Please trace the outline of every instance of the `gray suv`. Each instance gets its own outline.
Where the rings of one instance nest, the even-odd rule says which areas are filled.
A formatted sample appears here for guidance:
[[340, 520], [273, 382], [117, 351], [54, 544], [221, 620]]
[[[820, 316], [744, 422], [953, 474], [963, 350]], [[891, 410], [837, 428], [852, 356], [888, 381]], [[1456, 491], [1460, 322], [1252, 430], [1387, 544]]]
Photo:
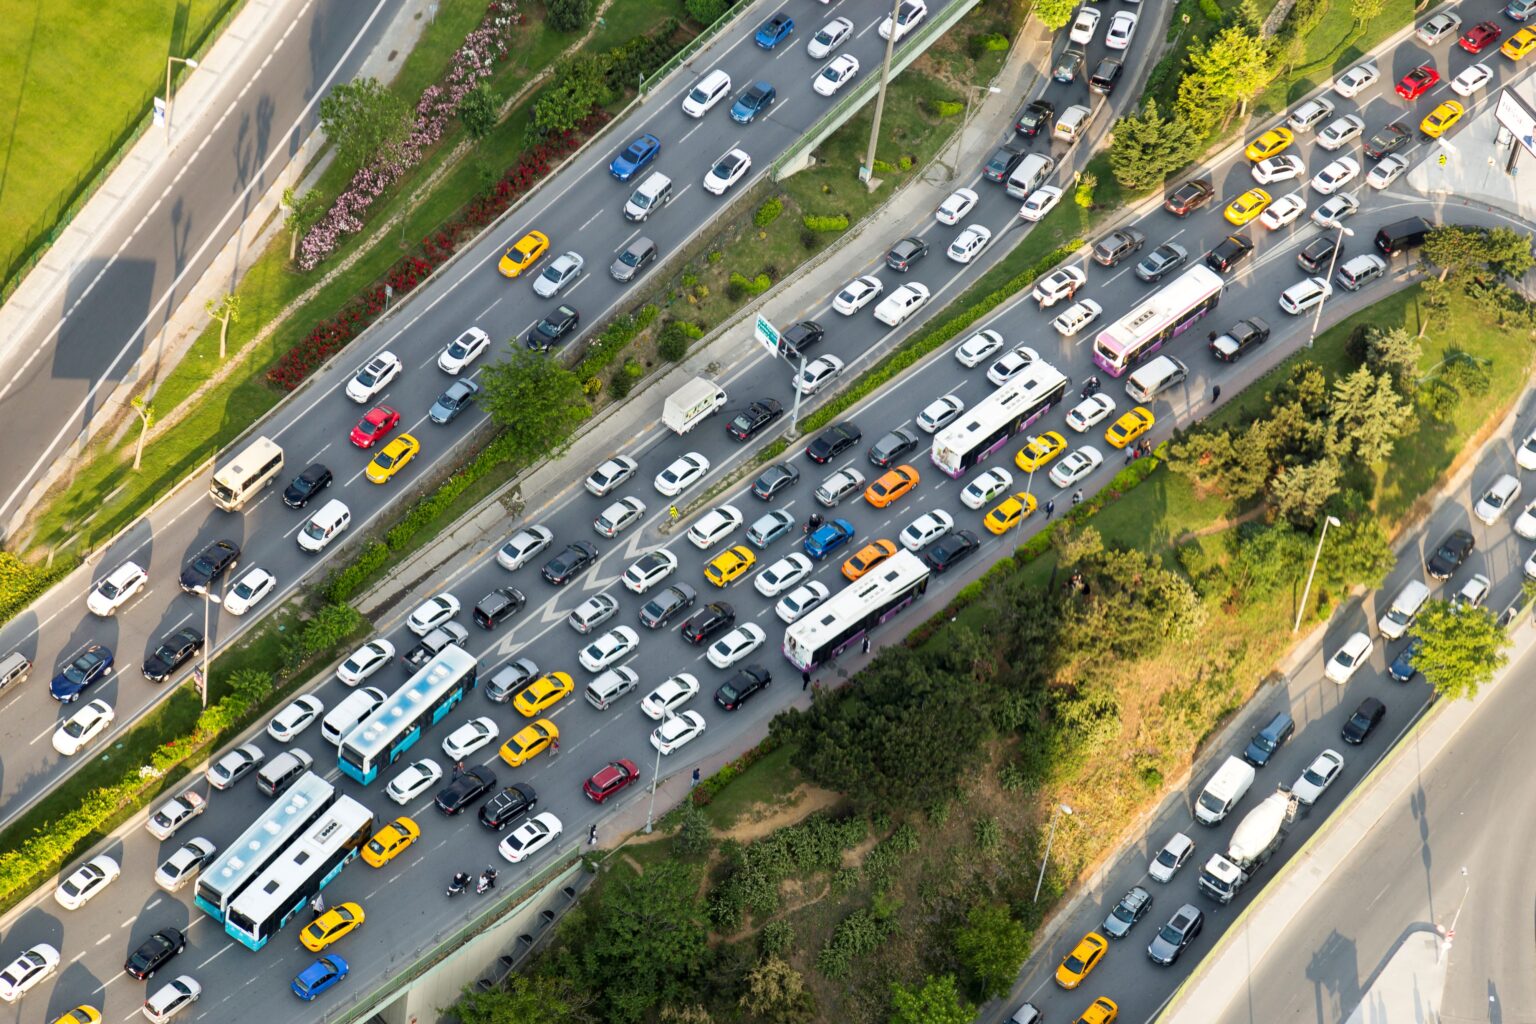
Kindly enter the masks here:
[[505, 703], [518, 691], [525, 687], [539, 676], [539, 669], [534, 662], [526, 658], [519, 658], [495, 671], [486, 686], [486, 697], [494, 703]]
[[1148, 956], [1156, 963], [1166, 966], [1174, 964], [1185, 948], [1199, 935], [1203, 925], [1203, 913], [1192, 904], [1184, 904], [1156, 935], [1148, 947]]
[[615, 281], [628, 282], [633, 279], [658, 257], [658, 249], [656, 243], [647, 237], [642, 236], [633, 240], [613, 262], [610, 267], [610, 272]]

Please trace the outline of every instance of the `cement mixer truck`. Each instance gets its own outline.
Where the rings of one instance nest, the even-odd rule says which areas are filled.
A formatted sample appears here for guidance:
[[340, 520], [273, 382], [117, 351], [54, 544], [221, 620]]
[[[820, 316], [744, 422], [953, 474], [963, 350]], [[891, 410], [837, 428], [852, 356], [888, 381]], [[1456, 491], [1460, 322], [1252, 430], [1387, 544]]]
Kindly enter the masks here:
[[1284, 825], [1294, 818], [1295, 808], [1292, 796], [1284, 790], [1277, 790], [1247, 814], [1234, 830], [1225, 854], [1213, 854], [1202, 869], [1198, 882], [1200, 891], [1224, 904], [1229, 903], [1241, 892], [1257, 871], [1276, 852], [1284, 837]]

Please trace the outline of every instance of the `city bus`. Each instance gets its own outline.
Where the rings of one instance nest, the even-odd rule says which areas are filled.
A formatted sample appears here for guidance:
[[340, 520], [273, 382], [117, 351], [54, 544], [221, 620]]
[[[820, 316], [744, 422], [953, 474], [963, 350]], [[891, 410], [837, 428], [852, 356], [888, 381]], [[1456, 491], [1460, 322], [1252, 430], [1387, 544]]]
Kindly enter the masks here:
[[1093, 347], [1093, 359], [1097, 366], [1111, 376], [1119, 377], [1154, 354], [1165, 342], [1185, 330], [1217, 306], [1223, 285], [1222, 277], [1204, 265], [1196, 265], [1131, 309], [1128, 313], [1099, 332]]
[[1028, 427], [1064, 398], [1068, 388], [1068, 379], [1053, 366], [1037, 360], [1020, 372], [1018, 376], [963, 413], [962, 417], [935, 435], [930, 454], [931, 461], [950, 477], [957, 478], [1002, 447], [1015, 435]]
[[343, 773], [365, 785], [376, 779], [381, 768], [391, 765], [420, 738], [424, 730], [442, 719], [477, 683], [477, 660], [456, 645], [450, 644], [373, 712], [347, 733], [338, 747], [339, 767]]
[[257, 494], [274, 480], [281, 471], [284, 463], [283, 451], [276, 443], [263, 436], [257, 438], [214, 475], [210, 493], [214, 504], [225, 511], [240, 511], [249, 499]]
[[809, 670], [833, 658], [858, 641], [872, 628], [890, 619], [925, 592], [930, 578], [930, 569], [919, 556], [903, 550], [881, 563], [867, 575], [846, 587], [786, 629], [783, 644], [783, 653], [800, 670]]
[[255, 880], [238, 893], [229, 906], [225, 922], [226, 932], [249, 949], [259, 950], [295, 915], [304, 910], [316, 894], [332, 881], [372, 837], [374, 821], [372, 813], [356, 800], [342, 795], [321, 817], [287, 847]]
[[303, 775], [261, 814], [250, 827], [222, 852], [197, 878], [195, 890], [195, 904], [220, 923], [224, 922], [230, 904], [249, 883], [296, 837], [317, 820], [336, 799], [336, 789], [319, 775], [309, 771]]

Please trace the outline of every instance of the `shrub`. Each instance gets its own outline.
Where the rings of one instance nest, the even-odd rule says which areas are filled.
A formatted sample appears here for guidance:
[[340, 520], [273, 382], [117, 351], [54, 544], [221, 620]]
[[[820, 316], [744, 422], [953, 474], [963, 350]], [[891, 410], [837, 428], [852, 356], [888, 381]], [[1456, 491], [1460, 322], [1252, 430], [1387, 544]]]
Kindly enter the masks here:
[[496, 126], [500, 98], [487, 82], [482, 81], [466, 94], [459, 108], [459, 116], [466, 130], [473, 139], [480, 140], [488, 136]]
[[584, 29], [590, 18], [592, 0], [546, 0], [549, 24], [558, 31], [570, 33]]
[[659, 308], [653, 304], [647, 304], [633, 314], [623, 314], [615, 318], [589, 347], [581, 363], [575, 372], [580, 378], [589, 379], [610, 364], [659, 314]]
[[7, 552], [0, 552], [0, 622], [7, 621], [28, 605], [55, 582], [72, 570], [71, 559], [60, 559], [53, 569], [32, 565]]
[[339, 570], [332, 570], [321, 590], [326, 600], [332, 602], [347, 601], [359, 591], [364, 583], [388, 561], [391, 549], [384, 542], [374, 541], [365, 547], [351, 563]]
[[821, 242], [816, 232], [808, 228], [802, 228], [799, 235], [799, 240], [803, 248], [809, 251], [816, 249]]
[[686, 356], [689, 339], [682, 326], [682, 322], [673, 320], [668, 322], [663, 328], [658, 338], [657, 345], [658, 354], [664, 359], [673, 362], [679, 361]]
[[936, 116], [943, 118], [956, 116], [964, 112], [966, 104], [962, 101], [936, 100], [932, 104]]
[[685, 0], [685, 6], [690, 17], [695, 21], [704, 26], [709, 26], [719, 19], [725, 12], [728, 5], [727, 0]]
[[846, 231], [849, 226], [849, 218], [845, 213], [827, 216], [819, 215], [804, 215], [801, 220], [805, 228], [811, 231], [828, 233]]
[[754, 224], [758, 227], [765, 227], [771, 224], [783, 213], [783, 200], [777, 196], [773, 196], [763, 202], [757, 210], [754, 216]]
[[794, 941], [794, 930], [790, 922], [783, 920], [775, 920], [765, 923], [759, 934], [759, 947], [763, 955], [782, 955], [790, 949]]
[[1199, 0], [1199, 6], [1202, 13], [1208, 20], [1219, 25], [1224, 19], [1224, 15], [1222, 9], [1216, 0]]
[[624, 363], [614, 371], [609, 383], [610, 390], [614, 398], [621, 399], [627, 396], [638, 381], [643, 375], [643, 369], [634, 359], [627, 359]]
[[708, 849], [711, 841], [711, 834], [708, 820], [702, 809], [690, 801], [685, 801], [682, 807], [681, 818], [673, 843], [675, 851], [681, 856], [694, 856], [702, 853]]
[[914, 165], [914, 159], [909, 155], [902, 155], [898, 161], [898, 167], [900, 171], [905, 172], [911, 170]]
[[1008, 37], [1000, 33], [984, 33], [971, 37], [973, 53], [978, 55], [981, 53], [1006, 51], [1011, 46]]
[[[772, 285], [772, 280], [768, 273], [760, 273], [750, 280], [738, 272], [733, 272], [729, 279], [726, 293], [738, 301], [742, 298], [759, 295], [769, 289]], [[733, 291], [738, 294], [732, 296]]]

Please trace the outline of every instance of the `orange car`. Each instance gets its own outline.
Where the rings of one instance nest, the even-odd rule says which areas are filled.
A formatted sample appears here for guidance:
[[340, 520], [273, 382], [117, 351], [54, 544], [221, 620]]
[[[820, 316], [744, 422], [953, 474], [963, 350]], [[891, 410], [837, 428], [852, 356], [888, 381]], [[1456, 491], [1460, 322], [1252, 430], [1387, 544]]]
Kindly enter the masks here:
[[919, 482], [919, 475], [913, 466], [904, 464], [890, 470], [871, 483], [864, 493], [865, 500], [872, 506], [878, 508], [886, 508], [914, 488]]
[[896, 554], [897, 549], [894, 543], [884, 538], [870, 543], [844, 562], [842, 566], [842, 574], [851, 581], [856, 581], [886, 559]]

